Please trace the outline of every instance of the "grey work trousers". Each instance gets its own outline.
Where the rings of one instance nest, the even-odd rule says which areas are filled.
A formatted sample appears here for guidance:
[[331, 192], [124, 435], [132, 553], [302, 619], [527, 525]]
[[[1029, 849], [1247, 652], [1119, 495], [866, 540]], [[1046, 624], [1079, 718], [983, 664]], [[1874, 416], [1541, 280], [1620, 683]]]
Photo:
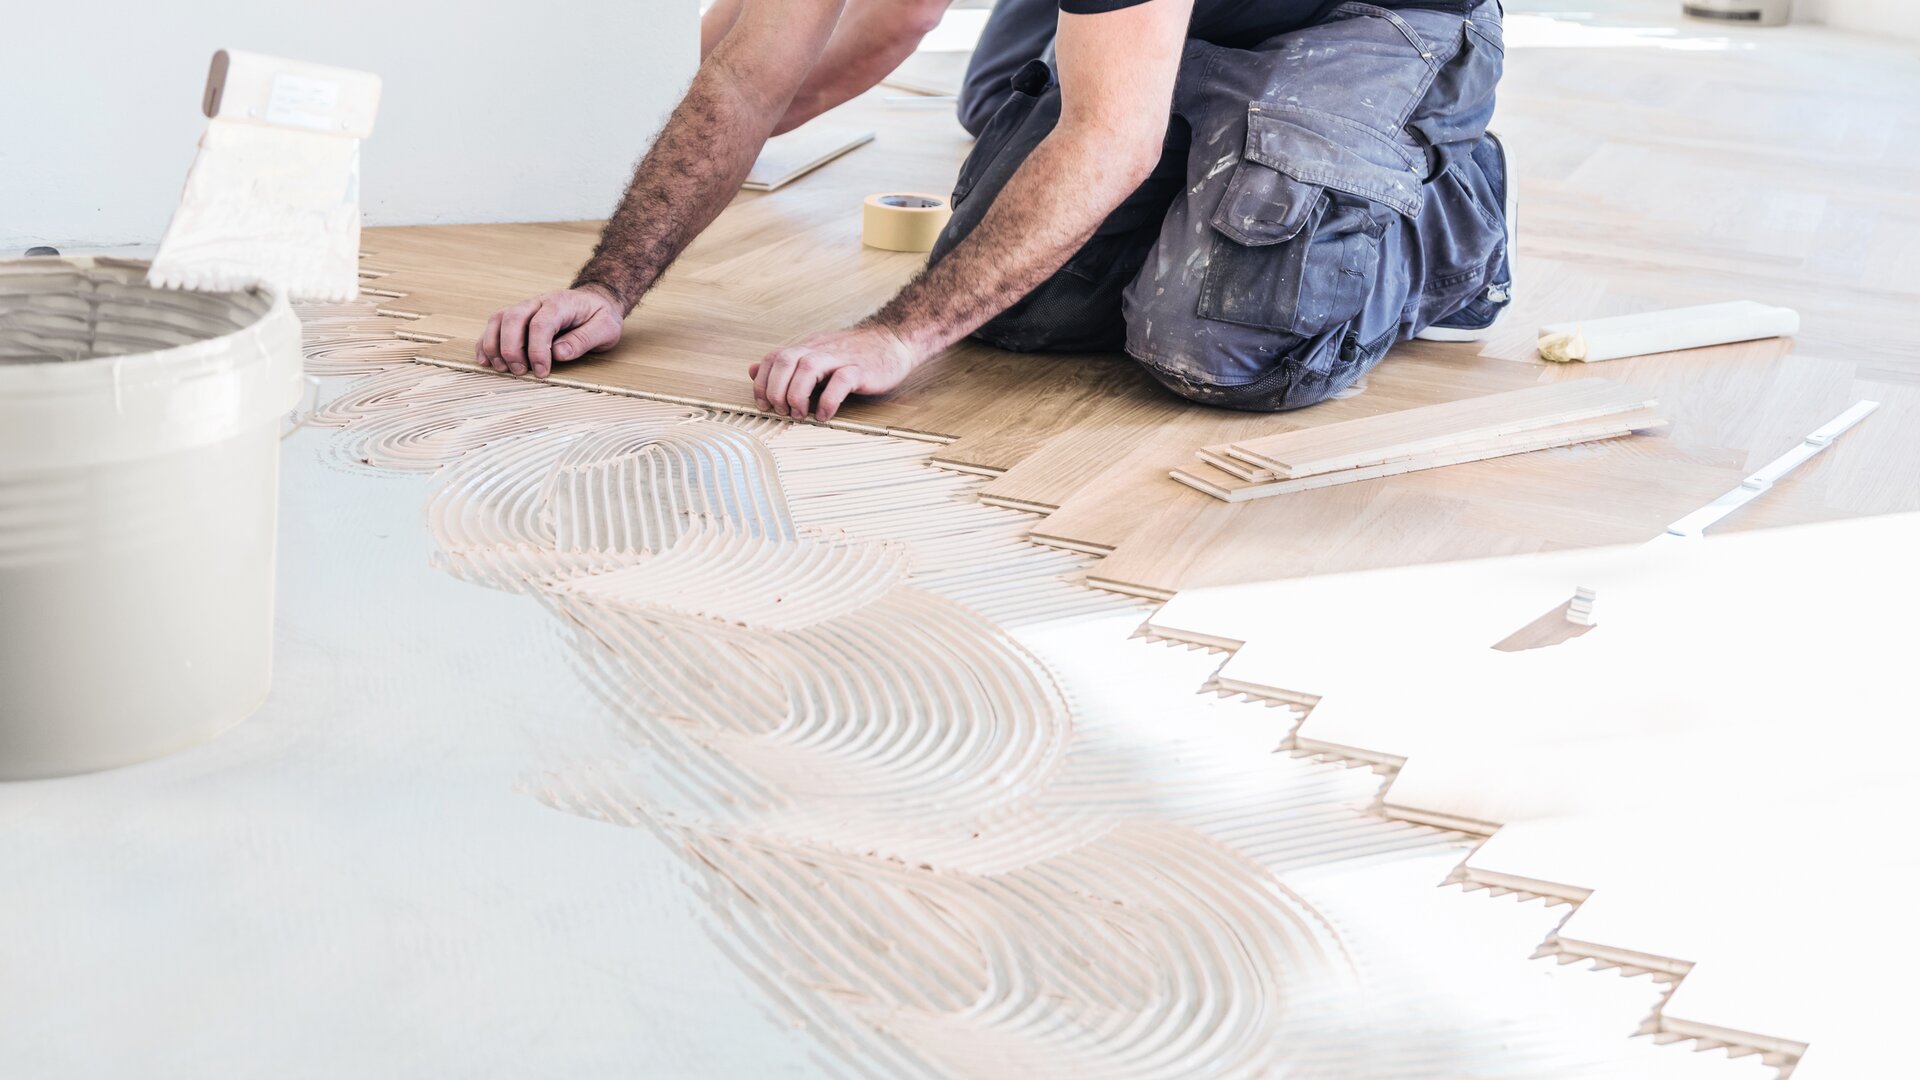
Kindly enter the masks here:
[[[1310, 405], [1339, 392], [1379, 362], [1392, 344], [1491, 296], [1503, 297], [1507, 250], [1501, 160], [1484, 146], [1503, 58], [1500, 5], [1490, 0], [1468, 14], [1344, 3], [1316, 24], [1241, 49], [1191, 39], [1182, 57], [1162, 159], [1149, 178], [1103, 221], [1089, 241], [1055, 274], [975, 334], [984, 341], [1015, 351], [1126, 351], [1167, 388], [1194, 401], [1267, 412]], [[954, 216], [929, 257], [936, 263], [977, 226], [1001, 188], [1060, 118], [1060, 93], [1046, 60], [1056, 6], [1050, 2], [1006, 0], [995, 10], [960, 101], [961, 118], [980, 128], [953, 190]]]

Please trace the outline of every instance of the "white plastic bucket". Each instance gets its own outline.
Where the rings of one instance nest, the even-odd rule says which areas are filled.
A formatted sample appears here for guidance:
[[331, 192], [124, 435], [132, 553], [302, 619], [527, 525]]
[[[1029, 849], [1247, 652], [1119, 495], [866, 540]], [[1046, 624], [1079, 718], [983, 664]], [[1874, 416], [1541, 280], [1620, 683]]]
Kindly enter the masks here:
[[217, 295], [155, 290], [144, 286], [145, 263], [118, 260], [39, 258], [0, 263], [0, 781], [72, 774], [146, 760], [205, 740], [252, 714], [270, 687], [280, 423], [302, 389], [299, 325], [284, 297], [259, 289]]

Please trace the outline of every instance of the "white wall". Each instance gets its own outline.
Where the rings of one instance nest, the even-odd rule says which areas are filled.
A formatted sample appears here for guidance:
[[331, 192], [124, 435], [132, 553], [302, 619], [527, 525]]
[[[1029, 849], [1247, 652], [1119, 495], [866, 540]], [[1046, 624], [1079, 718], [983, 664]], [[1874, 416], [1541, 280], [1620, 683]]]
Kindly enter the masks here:
[[1795, 0], [1795, 16], [1797, 20], [1819, 23], [1843, 29], [1920, 41], [1920, 4], [1913, 0]]
[[209, 57], [218, 48], [231, 47], [371, 71], [385, 80], [377, 128], [363, 148], [363, 207], [368, 225], [577, 219], [606, 216], [633, 165], [690, 78], [697, 62], [697, 0], [491, 0], [329, 0], [9, 0], [0, 34], [0, 258], [39, 242], [64, 248], [155, 243], [167, 222], [205, 122], [198, 107]]

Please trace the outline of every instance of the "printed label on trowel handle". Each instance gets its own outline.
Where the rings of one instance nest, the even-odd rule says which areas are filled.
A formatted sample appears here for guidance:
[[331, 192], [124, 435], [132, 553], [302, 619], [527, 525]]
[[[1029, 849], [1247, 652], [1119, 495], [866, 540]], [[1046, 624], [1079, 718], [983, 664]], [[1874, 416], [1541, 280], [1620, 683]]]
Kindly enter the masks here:
[[234, 50], [219, 50], [212, 58], [202, 107], [208, 118], [318, 132], [362, 140], [372, 133], [380, 94], [380, 78], [369, 73]]
[[338, 82], [283, 73], [274, 76], [264, 118], [270, 123], [325, 131], [336, 127], [333, 115], [338, 103], [339, 87]]

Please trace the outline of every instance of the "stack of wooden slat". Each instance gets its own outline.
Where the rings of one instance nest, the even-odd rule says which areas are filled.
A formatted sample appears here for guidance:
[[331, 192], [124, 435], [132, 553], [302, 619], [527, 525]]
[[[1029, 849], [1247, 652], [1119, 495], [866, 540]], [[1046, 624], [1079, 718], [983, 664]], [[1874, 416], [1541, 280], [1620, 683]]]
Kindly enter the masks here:
[[1200, 449], [1198, 466], [1172, 470], [1173, 479], [1227, 501], [1234, 502], [1632, 434], [1666, 425], [1652, 396], [1606, 379], [1584, 378], [1296, 430]]

